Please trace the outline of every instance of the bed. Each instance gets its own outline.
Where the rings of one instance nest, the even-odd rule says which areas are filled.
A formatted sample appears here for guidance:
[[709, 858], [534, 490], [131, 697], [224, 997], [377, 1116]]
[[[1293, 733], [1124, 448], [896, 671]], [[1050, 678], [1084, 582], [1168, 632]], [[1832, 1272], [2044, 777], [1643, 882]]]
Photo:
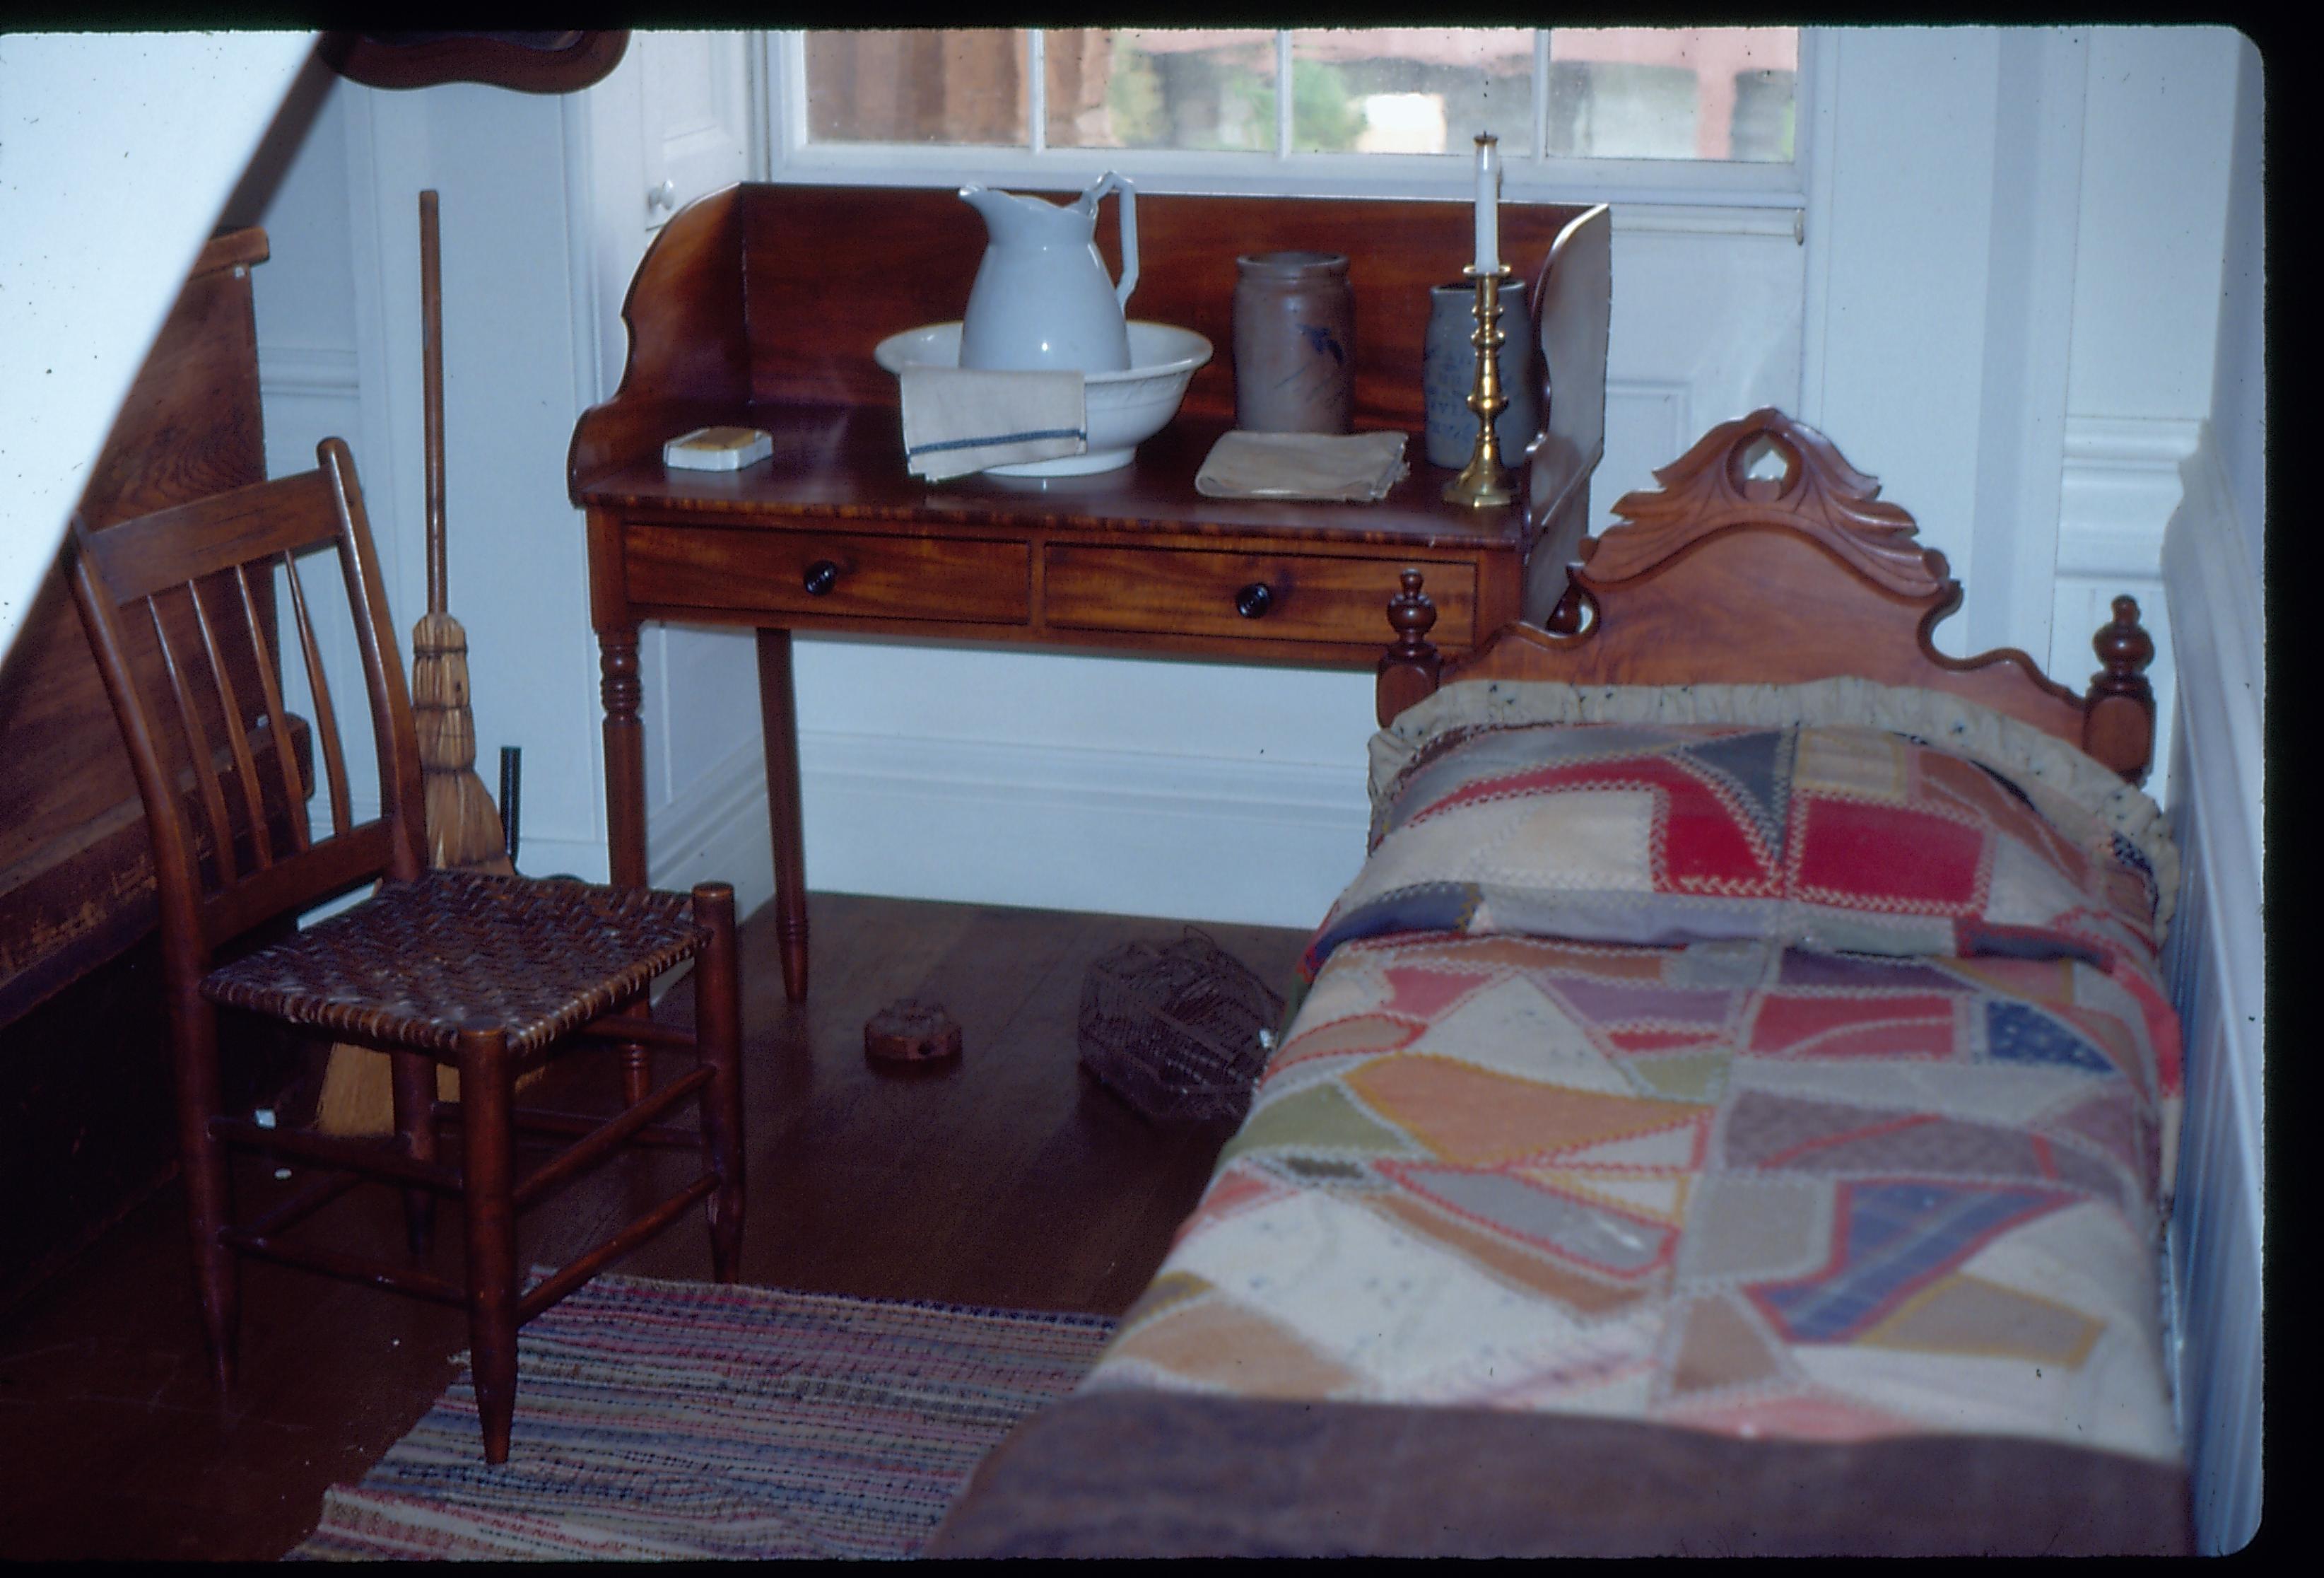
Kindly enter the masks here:
[[1715, 429], [1588, 542], [1549, 629], [1511, 626], [1458, 665], [1436, 659], [1425, 587], [1408, 576], [1381, 669], [1370, 853], [1310, 946], [1305, 987], [1240, 1128], [1159, 1271], [1077, 1393], [1024, 1424], [983, 1464], [929, 1555], [1472, 1555], [2158, 1553], [2190, 1549], [2188, 1483], [2166, 1375], [2159, 1263], [2180, 1094], [2178, 1029], [2156, 974], [2177, 867], [2144, 779], [2153, 726], [2136, 604], [2118, 598], [2088, 689], [2069, 691], [2015, 650], [1951, 660], [1929, 637], [1961, 598], [1943, 559], [1818, 432], [1768, 410]]

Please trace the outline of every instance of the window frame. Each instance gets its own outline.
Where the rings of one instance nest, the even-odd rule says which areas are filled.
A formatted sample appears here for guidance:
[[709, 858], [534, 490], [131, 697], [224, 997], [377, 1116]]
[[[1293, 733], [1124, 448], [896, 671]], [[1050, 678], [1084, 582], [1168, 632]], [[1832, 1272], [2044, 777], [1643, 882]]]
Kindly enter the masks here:
[[[787, 183], [941, 187], [970, 182], [1023, 189], [1078, 190], [1111, 169], [1130, 176], [1142, 192], [1445, 198], [1473, 195], [1473, 164], [1460, 154], [1227, 152], [1176, 150], [1046, 147], [1039, 115], [1035, 115], [1030, 146], [812, 143], [807, 134], [803, 30], [757, 30], [747, 35], [758, 85], [759, 179]], [[1803, 208], [1812, 185], [1810, 131], [1825, 86], [1825, 43], [1820, 29], [1802, 27], [1795, 78], [1794, 158], [1784, 163], [1670, 159], [1540, 158], [1514, 147], [1505, 133], [1503, 196], [1512, 201], [1699, 208]], [[1539, 145], [1547, 106], [1536, 91], [1533, 125], [1526, 128], [1526, 148]], [[1032, 27], [1028, 69], [1039, 78], [1043, 60], [1039, 30]], [[1545, 77], [1547, 31], [1536, 41], [1536, 84]]]

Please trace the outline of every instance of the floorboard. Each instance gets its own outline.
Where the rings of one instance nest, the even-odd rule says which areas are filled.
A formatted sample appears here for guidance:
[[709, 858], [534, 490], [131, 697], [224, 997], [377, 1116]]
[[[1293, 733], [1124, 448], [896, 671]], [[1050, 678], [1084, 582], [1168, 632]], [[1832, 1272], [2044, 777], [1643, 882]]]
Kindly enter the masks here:
[[[807, 1004], [784, 1000], [770, 914], [742, 927], [748, 1169], [745, 1281], [852, 1295], [1120, 1314], [1152, 1275], [1232, 1125], [1149, 1125], [1079, 1071], [1074, 1036], [1082, 980], [1092, 959], [1126, 941], [1174, 939], [1180, 922], [814, 893], [815, 977]], [[264, 1264], [244, 1263], [243, 1375], [230, 1398], [216, 1397], [203, 1354], [180, 1190], [171, 1185], [0, 1318], [0, 1546], [10, 1559], [273, 1559], [306, 1537], [327, 1485], [354, 1480], [417, 1420], [449, 1382], [467, 1337], [460, 1312]], [[536, 1263], [558, 1263], [689, 1175], [690, 1158], [673, 1154], [619, 1158], [524, 1217], [521, 1251]], [[944, 1005], [964, 1027], [964, 1056], [949, 1066], [895, 1070], [864, 1057], [861, 1027], [875, 1010], [903, 996]], [[385, 1248], [401, 1242], [401, 1208], [392, 1193], [364, 1190], [341, 1200], [309, 1226], [354, 1248]], [[1300, 931], [1214, 925], [1213, 939], [1282, 991], [1307, 939]], [[697, 1221], [681, 1221], [618, 1268], [630, 1275], [706, 1278], [708, 1241]], [[578, 1105], [611, 1084], [612, 1065], [582, 1059], [525, 1093], [544, 1106]], [[238, 1198], [263, 1202], [285, 1186], [256, 1158], [235, 1177]], [[456, 1213], [442, 1212], [434, 1264], [456, 1277], [459, 1249]], [[659, 1011], [679, 1020], [690, 1013], [690, 988], [681, 982]]]

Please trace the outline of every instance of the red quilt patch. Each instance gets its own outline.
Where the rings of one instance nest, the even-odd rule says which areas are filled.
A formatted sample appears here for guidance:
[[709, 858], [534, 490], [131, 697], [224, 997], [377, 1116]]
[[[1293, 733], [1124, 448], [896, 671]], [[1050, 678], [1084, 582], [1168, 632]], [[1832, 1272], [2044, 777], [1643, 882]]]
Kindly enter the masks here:
[[1940, 994], [1837, 998], [1771, 994], [1761, 1001], [1748, 1045], [1751, 1054], [1768, 1057], [1874, 1057], [1941, 1059], [1952, 1056], [1957, 1041], [1954, 999]]
[[1795, 800], [1794, 848], [1798, 897], [1842, 907], [1950, 916], [1971, 915], [1981, 908], [1990, 872], [1983, 830], [1920, 809], [1804, 795]]

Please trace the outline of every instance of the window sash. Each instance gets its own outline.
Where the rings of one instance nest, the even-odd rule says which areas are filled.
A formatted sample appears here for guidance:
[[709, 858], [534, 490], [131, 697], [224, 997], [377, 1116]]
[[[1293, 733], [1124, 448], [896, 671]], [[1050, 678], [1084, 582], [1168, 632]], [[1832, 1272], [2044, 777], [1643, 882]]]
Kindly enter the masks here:
[[[1122, 170], [1144, 190], [1166, 193], [1438, 198], [1465, 196], [1473, 189], [1472, 165], [1463, 154], [1287, 152], [1292, 95], [1277, 92], [1277, 152], [1054, 147], [1047, 145], [1047, 87], [1042, 30], [1028, 29], [1028, 145], [815, 143], [808, 137], [804, 32], [763, 31], [751, 41], [765, 90], [760, 121], [765, 139], [761, 161], [765, 179], [783, 182], [939, 187], [970, 181], [1028, 189], [1076, 190], [1107, 170]], [[1821, 51], [1819, 30], [1803, 28], [1794, 84], [1795, 149], [1790, 162], [1717, 161], [1696, 159], [1547, 158], [1537, 152], [1546, 141], [1549, 29], [1536, 36], [1534, 109], [1524, 143], [1505, 133], [1503, 192], [1509, 200], [1756, 208], [1798, 208], [1807, 193], [1809, 134]], [[1278, 81], [1288, 80], [1289, 31], [1277, 31]]]

